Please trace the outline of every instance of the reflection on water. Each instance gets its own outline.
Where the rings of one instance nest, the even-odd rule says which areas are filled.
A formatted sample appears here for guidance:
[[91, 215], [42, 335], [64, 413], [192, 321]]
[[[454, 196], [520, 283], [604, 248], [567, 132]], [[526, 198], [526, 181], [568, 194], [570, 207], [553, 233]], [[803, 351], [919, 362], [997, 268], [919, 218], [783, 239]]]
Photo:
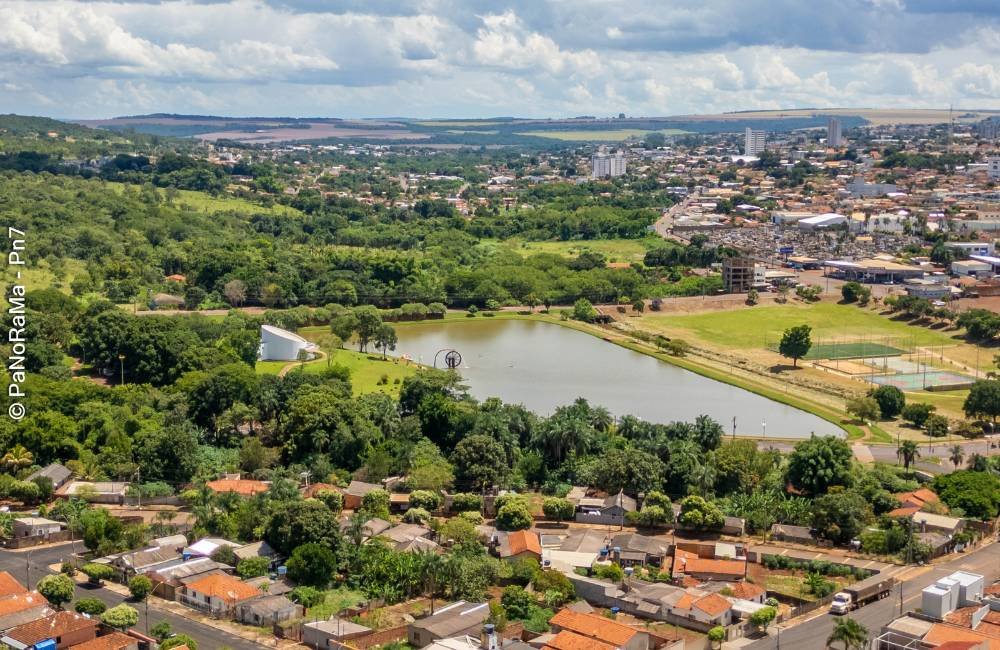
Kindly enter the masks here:
[[[460, 322], [399, 325], [396, 355], [405, 355], [430, 366], [438, 350], [456, 348], [463, 356], [460, 371], [472, 394], [479, 399], [498, 397], [509, 403], [519, 403], [540, 414], [550, 414], [557, 406], [569, 404], [579, 396], [607, 408], [616, 416], [631, 414], [652, 422], [691, 420], [704, 413], [721, 422], [730, 435], [735, 417], [737, 435], [795, 438], [808, 437], [810, 433], [844, 435], [838, 427], [818, 417], [613, 344], [570, 329], [543, 322], [516, 320], [495, 320], [479, 317]], [[443, 354], [438, 356], [438, 367], [444, 367]]]

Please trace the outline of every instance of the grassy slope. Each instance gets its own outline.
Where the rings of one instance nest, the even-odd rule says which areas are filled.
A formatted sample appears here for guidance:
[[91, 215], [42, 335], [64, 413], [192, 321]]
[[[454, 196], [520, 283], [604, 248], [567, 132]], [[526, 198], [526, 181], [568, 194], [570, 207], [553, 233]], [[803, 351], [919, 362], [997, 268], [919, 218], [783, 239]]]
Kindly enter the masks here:
[[776, 342], [783, 330], [791, 326], [806, 324], [813, 328], [812, 336], [814, 343], [820, 339], [842, 339], [868, 337], [896, 337], [926, 346], [954, 345], [958, 342], [947, 334], [893, 320], [854, 306], [830, 303], [802, 304], [789, 304], [686, 315], [647, 315], [643, 319], [658, 329], [686, 332], [698, 340], [725, 348], [764, 348], [765, 336], [770, 343]]
[[[400, 385], [393, 382], [398, 379], [400, 382], [406, 377], [416, 373], [415, 365], [406, 365], [393, 359], [384, 360], [378, 354], [365, 354], [345, 349], [336, 351], [331, 361], [331, 365], [342, 365], [350, 370], [353, 390], [356, 395], [374, 392], [383, 392], [394, 396], [398, 395]], [[275, 361], [266, 361], [256, 363], [257, 374], [276, 374], [289, 362]], [[328, 367], [326, 359], [320, 359], [302, 366], [306, 373], [320, 373]], [[312, 330], [320, 330], [325, 333], [327, 328], [306, 328], [299, 332], [308, 339]], [[378, 383], [383, 375], [388, 376], [388, 383], [382, 385]], [[296, 371], [298, 364], [292, 371]]]
[[523, 255], [538, 253], [551, 253], [567, 257], [575, 257], [585, 250], [596, 252], [605, 255], [609, 261], [624, 262], [637, 262], [642, 260], [646, 252], [654, 245], [662, 241], [658, 238], [651, 237], [642, 239], [623, 239], [580, 241], [525, 241], [517, 239], [512, 239], [503, 241], [493, 240], [484, 240], [484, 243], [500, 246], [507, 246]]
[[[296, 215], [302, 214], [297, 210], [288, 206], [277, 204], [266, 206], [239, 198], [227, 196], [216, 197], [204, 192], [185, 190], [179, 190], [175, 202], [179, 205], [185, 205], [196, 211], [209, 213], [234, 211], [248, 214], [257, 214], [262, 213]], [[108, 186], [121, 193], [126, 185], [122, 183], [108, 183]], [[166, 198], [166, 190], [160, 189], [160, 193]]]

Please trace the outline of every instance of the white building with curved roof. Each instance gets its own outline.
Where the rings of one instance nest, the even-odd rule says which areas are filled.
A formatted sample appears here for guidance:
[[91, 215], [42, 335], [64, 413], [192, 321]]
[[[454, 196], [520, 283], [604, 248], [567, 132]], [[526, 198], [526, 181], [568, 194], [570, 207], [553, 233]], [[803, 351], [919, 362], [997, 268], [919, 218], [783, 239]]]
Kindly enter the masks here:
[[295, 333], [266, 324], [261, 326], [261, 341], [258, 353], [258, 360], [294, 361], [299, 359], [299, 352], [304, 350], [309, 354], [309, 358], [314, 357], [317, 346]]

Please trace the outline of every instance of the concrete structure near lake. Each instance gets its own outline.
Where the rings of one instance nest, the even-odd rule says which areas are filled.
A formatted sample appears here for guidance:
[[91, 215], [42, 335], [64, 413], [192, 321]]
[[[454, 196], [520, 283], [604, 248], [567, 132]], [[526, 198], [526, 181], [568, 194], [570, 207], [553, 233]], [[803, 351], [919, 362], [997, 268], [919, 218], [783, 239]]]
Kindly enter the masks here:
[[300, 359], [300, 353], [304, 351], [308, 358], [314, 357], [317, 346], [293, 332], [265, 324], [261, 326], [261, 340], [258, 355], [258, 360], [294, 361]]

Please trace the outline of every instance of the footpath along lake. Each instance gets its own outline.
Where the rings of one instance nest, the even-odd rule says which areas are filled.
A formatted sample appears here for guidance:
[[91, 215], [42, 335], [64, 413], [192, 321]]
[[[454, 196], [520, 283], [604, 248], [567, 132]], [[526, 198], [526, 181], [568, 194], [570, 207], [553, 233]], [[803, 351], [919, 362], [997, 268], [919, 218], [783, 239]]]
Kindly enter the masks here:
[[[522, 320], [495, 320], [479, 317], [462, 322], [399, 324], [396, 355], [406, 355], [423, 364], [431, 365], [438, 350], [457, 349], [463, 358], [460, 372], [474, 397], [480, 400], [496, 396], [509, 403], [520, 403], [539, 414], [550, 415], [557, 406], [569, 404], [578, 397], [586, 398], [591, 404], [603, 406], [617, 416], [630, 414], [652, 422], [689, 421], [704, 413], [720, 422], [730, 436], [735, 416], [737, 435], [760, 436], [766, 431], [766, 437], [807, 438], [811, 434], [844, 436], [844, 432], [837, 426], [810, 413], [771, 400], [583, 333], [550, 323]], [[444, 367], [444, 353], [438, 357], [438, 368]]]

